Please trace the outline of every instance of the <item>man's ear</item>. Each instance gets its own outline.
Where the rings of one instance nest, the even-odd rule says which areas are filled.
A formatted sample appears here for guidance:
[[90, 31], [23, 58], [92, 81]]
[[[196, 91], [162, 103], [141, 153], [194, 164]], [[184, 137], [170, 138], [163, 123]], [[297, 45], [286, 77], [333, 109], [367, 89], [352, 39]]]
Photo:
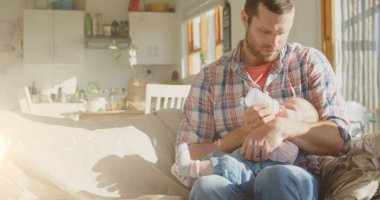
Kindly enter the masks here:
[[249, 25], [248, 20], [248, 15], [244, 9], [241, 11], [241, 20], [245, 28], [247, 29]]

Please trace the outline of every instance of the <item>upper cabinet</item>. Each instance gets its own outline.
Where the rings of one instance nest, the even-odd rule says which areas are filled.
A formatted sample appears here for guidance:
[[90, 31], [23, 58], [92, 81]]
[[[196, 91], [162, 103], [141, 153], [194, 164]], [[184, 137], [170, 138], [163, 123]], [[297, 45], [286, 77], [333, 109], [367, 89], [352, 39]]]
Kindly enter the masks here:
[[178, 40], [177, 38], [181, 31], [176, 28], [177, 20], [177, 16], [175, 13], [151, 12], [130, 12], [129, 15], [130, 31], [130, 35], [132, 39], [132, 44], [136, 46], [136, 53], [137, 55], [136, 64], [147, 65], [152, 65], [156, 64], [160, 65], [173, 64], [177, 64], [177, 57], [178, 53], [177, 49]]
[[24, 38], [23, 42], [24, 54], [24, 63], [29, 64], [79, 64], [83, 62], [84, 58], [84, 30], [83, 26], [84, 22], [84, 15], [83, 11], [44, 10], [24, 10]]

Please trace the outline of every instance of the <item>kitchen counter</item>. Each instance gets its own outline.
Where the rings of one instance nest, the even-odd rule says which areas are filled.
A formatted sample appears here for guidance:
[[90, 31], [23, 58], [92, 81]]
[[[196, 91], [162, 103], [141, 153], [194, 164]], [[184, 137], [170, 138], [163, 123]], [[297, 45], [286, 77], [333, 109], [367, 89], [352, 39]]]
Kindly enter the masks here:
[[111, 110], [109, 111], [89, 112], [75, 112], [63, 113], [62, 115], [69, 117], [78, 116], [80, 120], [100, 120], [116, 118], [127, 118], [141, 115], [145, 114], [143, 110]]

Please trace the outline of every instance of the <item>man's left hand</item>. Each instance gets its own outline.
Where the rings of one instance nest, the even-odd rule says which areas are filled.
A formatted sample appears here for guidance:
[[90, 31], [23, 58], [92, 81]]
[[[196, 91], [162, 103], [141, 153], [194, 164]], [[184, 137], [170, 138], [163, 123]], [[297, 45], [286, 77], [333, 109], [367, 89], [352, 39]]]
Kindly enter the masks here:
[[264, 123], [253, 129], [250, 132], [245, 139], [243, 145], [241, 149], [241, 153], [245, 159], [250, 160], [259, 161], [263, 161], [268, 159], [268, 154], [272, 152], [276, 148], [286, 139], [284, 136], [284, 129], [286, 128], [287, 120], [289, 119], [283, 118], [274, 118], [276, 119], [269, 121], [271, 122]]

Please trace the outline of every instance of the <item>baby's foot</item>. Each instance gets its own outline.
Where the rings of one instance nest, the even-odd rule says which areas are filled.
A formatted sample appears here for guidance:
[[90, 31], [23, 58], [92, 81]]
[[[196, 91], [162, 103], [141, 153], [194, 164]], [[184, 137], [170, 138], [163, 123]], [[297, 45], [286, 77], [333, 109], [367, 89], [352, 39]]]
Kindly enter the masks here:
[[195, 180], [195, 179], [189, 176], [185, 177], [179, 175], [177, 169], [178, 168], [176, 164], [173, 164], [171, 168], [171, 171], [174, 176], [183, 184], [187, 187], [191, 187], [193, 184]]
[[191, 166], [194, 161], [192, 160], [191, 159], [189, 149], [187, 143], [182, 143], [184, 144], [179, 145], [177, 150], [178, 150], [176, 157], [176, 163], [177, 171], [180, 176], [186, 177], [190, 176], [190, 170]]

